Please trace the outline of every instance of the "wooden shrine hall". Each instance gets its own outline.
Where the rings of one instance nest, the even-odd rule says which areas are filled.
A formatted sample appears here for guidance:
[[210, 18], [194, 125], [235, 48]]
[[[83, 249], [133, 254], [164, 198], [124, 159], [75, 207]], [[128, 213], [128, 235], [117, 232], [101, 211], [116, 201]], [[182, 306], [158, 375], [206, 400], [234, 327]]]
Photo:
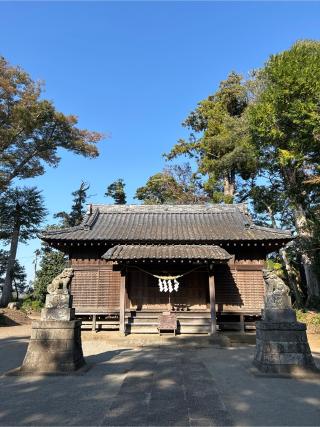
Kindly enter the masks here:
[[71, 287], [76, 315], [83, 320], [83, 325], [95, 329], [117, 329], [126, 333], [158, 333], [158, 317], [164, 312], [176, 313], [179, 333], [214, 333], [216, 329], [235, 328], [243, 330], [253, 325], [263, 306], [264, 286], [262, 274], [267, 254], [276, 251], [292, 239], [291, 232], [259, 226], [254, 224], [244, 204], [226, 205], [208, 204], [204, 205], [91, 205], [81, 225], [74, 227], [42, 232], [40, 237], [51, 246], [68, 254], [70, 265], [74, 270]]

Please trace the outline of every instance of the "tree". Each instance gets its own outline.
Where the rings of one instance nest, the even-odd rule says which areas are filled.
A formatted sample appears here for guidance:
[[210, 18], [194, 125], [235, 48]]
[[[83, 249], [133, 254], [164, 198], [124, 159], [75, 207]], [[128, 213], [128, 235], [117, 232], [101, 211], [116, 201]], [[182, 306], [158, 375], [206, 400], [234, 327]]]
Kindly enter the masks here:
[[276, 174], [270, 174], [266, 171], [259, 171], [255, 177], [244, 184], [237, 195], [237, 201], [241, 202], [246, 201], [250, 203], [252, 215], [256, 223], [265, 226], [271, 226], [276, 228], [280, 225], [284, 227], [293, 229], [293, 211], [288, 199], [285, 194], [283, 182]]
[[301, 255], [308, 291], [308, 298], [320, 297], [320, 289], [319, 280], [315, 273], [314, 258], [312, 247], [313, 235], [312, 227], [314, 207], [319, 205], [319, 185], [309, 185], [308, 181], [314, 182], [319, 171], [320, 151], [320, 112], [319, 108], [320, 90], [320, 41], [298, 41], [287, 51], [271, 56], [265, 65], [257, 74], [257, 80], [259, 88], [255, 101], [249, 106], [248, 115], [251, 134], [260, 160], [260, 169], [266, 171], [271, 176], [277, 176], [282, 185], [283, 197], [292, 210], [294, 225], [299, 237], [297, 248], [301, 251]]
[[70, 213], [63, 211], [59, 212], [54, 215], [55, 218], [62, 218], [62, 227], [71, 227], [79, 225], [82, 221], [86, 211], [87, 192], [90, 187], [90, 185], [82, 181], [78, 190], [72, 192], [73, 202]]
[[[16, 260], [15, 263], [12, 276], [12, 281], [16, 294], [16, 300], [19, 300], [19, 295], [27, 290], [26, 276], [25, 267], [20, 264], [18, 260]], [[4, 283], [5, 279], [5, 275], [7, 268], [8, 257], [8, 253], [4, 250], [0, 250], [0, 287], [2, 287]]]
[[28, 288], [27, 283], [27, 277], [24, 266], [20, 265], [18, 261], [16, 259], [16, 264], [14, 270], [13, 279], [12, 281], [13, 287], [16, 293], [16, 300], [18, 301], [20, 295], [25, 292]]
[[166, 168], [161, 172], [154, 175], [149, 178], [145, 186], [139, 187], [136, 191], [135, 198], [142, 201], [146, 204], [162, 204], [166, 203], [183, 204], [202, 203], [209, 200], [209, 197], [203, 188], [202, 183], [197, 174], [193, 173], [190, 164], [185, 164], [183, 165], [176, 165]]
[[251, 142], [247, 123], [246, 112], [249, 102], [248, 88], [243, 82], [242, 76], [233, 72], [221, 83], [217, 92], [199, 103], [195, 111], [191, 112], [182, 125], [192, 130], [188, 141], [181, 139], [165, 157], [169, 160], [181, 155], [187, 155], [196, 159], [198, 164], [198, 171], [204, 176], [209, 177], [205, 188], [211, 192], [214, 201], [224, 201], [229, 203], [233, 201], [236, 189], [237, 178], [247, 179], [255, 174], [257, 166], [256, 152]]
[[35, 278], [33, 295], [35, 299], [43, 303], [45, 302], [45, 298], [47, 291], [47, 287], [57, 275], [61, 273], [63, 269], [67, 267], [67, 258], [64, 253], [61, 252], [49, 247], [45, 243], [41, 249], [41, 257], [38, 270]]
[[125, 188], [125, 184], [123, 180], [124, 179], [118, 179], [112, 183], [108, 186], [106, 191], [105, 194], [106, 197], [110, 197], [114, 199], [115, 204], [126, 204], [126, 196], [124, 188]]
[[12, 285], [18, 242], [25, 242], [36, 235], [38, 229], [46, 214], [46, 211], [43, 204], [43, 199], [40, 192], [35, 187], [29, 188], [25, 187], [11, 189], [2, 194], [0, 198], [0, 238], [10, 244], [9, 255], [8, 255], [6, 272], [1, 299], [1, 306], [6, 306], [10, 301], [12, 297]]
[[42, 175], [44, 171], [44, 165], [57, 166], [60, 159], [57, 153], [58, 148], [63, 148], [87, 157], [94, 157], [98, 156], [97, 142], [102, 139], [102, 134], [78, 128], [76, 116], [71, 115], [67, 116], [56, 110], [52, 102], [41, 98], [43, 86], [33, 81], [29, 75], [19, 67], [13, 67], [2, 57], [0, 57], [0, 189], [5, 190], [15, 178], [27, 178]]

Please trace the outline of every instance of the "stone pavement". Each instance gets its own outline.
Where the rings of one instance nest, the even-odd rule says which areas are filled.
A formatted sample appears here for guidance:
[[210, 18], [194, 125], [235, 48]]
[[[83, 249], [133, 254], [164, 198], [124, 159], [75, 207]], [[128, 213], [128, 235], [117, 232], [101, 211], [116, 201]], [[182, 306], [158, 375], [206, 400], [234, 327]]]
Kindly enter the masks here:
[[[250, 370], [254, 349], [253, 345], [243, 344], [236, 347], [220, 348], [210, 345], [207, 339], [199, 338], [158, 340], [153, 336], [149, 341], [146, 337], [125, 338], [103, 333], [85, 335], [83, 346], [87, 362], [92, 368], [82, 375], [48, 377], [42, 376], [1, 376], [6, 371], [20, 365], [27, 347], [28, 330], [16, 328], [0, 329], [0, 425], [62, 426], [66, 425], [137, 426], [218, 426], [228, 425], [241, 426], [299, 426], [303, 425], [314, 426], [320, 424], [320, 378], [296, 379], [254, 377]], [[317, 347], [314, 356], [319, 364], [320, 353]]]
[[111, 404], [110, 409], [102, 424], [110, 426], [123, 426], [129, 424], [135, 426], [215, 426], [232, 425], [233, 423], [219, 393], [218, 388], [205, 365], [200, 360], [195, 360], [182, 350], [166, 349], [141, 350]]

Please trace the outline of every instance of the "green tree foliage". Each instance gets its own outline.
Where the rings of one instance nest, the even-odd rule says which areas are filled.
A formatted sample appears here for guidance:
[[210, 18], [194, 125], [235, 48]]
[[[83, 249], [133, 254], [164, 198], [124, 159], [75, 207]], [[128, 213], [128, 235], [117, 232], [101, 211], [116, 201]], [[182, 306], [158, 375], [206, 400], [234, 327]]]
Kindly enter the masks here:
[[44, 171], [44, 165], [57, 166], [60, 159], [57, 153], [58, 148], [63, 148], [88, 157], [98, 157], [96, 143], [102, 139], [102, 134], [77, 128], [77, 118], [72, 115], [67, 116], [56, 110], [52, 102], [42, 98], [42, 85], [33, 81], [29, 75], [19, 67], [13, 67], [2, 57], [0, 57], [0, 189], [5, 190], [15, 178], [27, 178], [42, 175]]
[[191, 166], [188, 164], [176, 165], [166, 168], [161, 172], [154, 175], [149, 178], [144, 187], [137, 188], [135, 198], [142, 201], [146, 204], [184, 204], [201, 203], [209, 200], [209, 197], [204, 190], [200, 179], [198, 175], [192, 172]]
[[61, 227], [71, 227], [79, 225], [82, 221], [86, 211], [86, 204], [88, 196], [87, 192], [90, 187], [91, 186], [86, 183], [82, 181], [80, 187], [76, 191], [72, 192], [73, 202], [70, 213], [63, 211], [59, 212], [54, 215], [55, 218], [60, 218], [62, 221]]
[[67, 257], [61, 252], [51, 248], [45, 244], [41, 250], [41, 257], [38, 270], [35, 278], [33, 295], [36, 300], [42, 303], [46, 302], [45, 301], [45, 296], [47, 292], [47, 287], [57, 275], [61, 273], [66, 266], [67, 268]]
[[[18, 260], [15, 260], [15, 263], [12, 276], [12, 284], [16, 294], [16, 300], [18, 300], [20, 295], [25, 292], [29, 289], [27, 285], [25, 267], [20, 264]], [[4, 251], [5, 250], [0, 250], [0, 287], [1, 289], [5, 281], [5, 276], [7, 268], [8, 256], [8, 252]]]
[[256, 152], [251, 142], [246, 115], [249, 99], [248, 89], [243, 82], [242, 76], [232, 72], [225, 81], [222, 81], [217, 92], [199, 103], [196, 109], [188, 116], [183, 125], [191, 130], [189, 141], [181, 139], [166, 156], [168, 161], [181, 155], [185, 155], [196, 158], [198, 165], [198, 171], [204, 176], [209, 177], [205, 187], [212, 195], [214, 201], [232, 202], [235, 193], [237, 178], [247, 179], [255, 174], [257, 166]]
[[320, 290], [319, 281], [315, 274], [315, 260], [312, 242], [313, 238], [312, 226], [315, 208], [319, 203], [319, 184], [311, 185], [307, 182], [314, 182], [319, 172], [320, 150], [320, 112], [319, 108], [320, 90], [320, 43], [315, 41], [300, 41], [293, 45], [291, 49], [270, 57], [264, 67], [256, 73], [257, 90], [255, 100], [248, 109], [248, 117], [252, 138], [259, 156], [260, 170], [277, 179], [280, 184], [282, 198], [285, 202], [282, 208], [278, 205], [276, 209], [282, 210], [288, 208], [292, 211], [293, 224], [299, 236], [297, 247], [300, 251], [307, 285], [309, 298], [320, 297]]
[[271, 226], [276, 227], [280, 226], [293, 229], [293, 210], [285, 194], [283, 182], [277, 175], [268, 173], [268, 171], [259, 171], [253, 179], [246, 181], [237, 195], [237, 201], [241, 202], [246, 201], [250, 202], [252, 215], [256, 223], [265, 226]]
[[0, 198], [0, 236], [2, 240], [10, 245], [9, 253], [7, 261], [7, 266], [6, 275], [1, 298], [1, 305], [6, 306], [11, 299], [12, 295], [12, 285], [18, 242], [26, 242], [35, 236], [46, 214], [46, 212], [41, 192], [34, 187], [30, 188], [25, 187], [11, 189], [2, 194]]
[[125, 184], [123, 180], [123, 179], [118, 179], [112, 183], [108, 186], [106, 191], [105, 194], [106, 197], [110, 197], [114, 199], [115, 204], [126, 204], [126, 203]]

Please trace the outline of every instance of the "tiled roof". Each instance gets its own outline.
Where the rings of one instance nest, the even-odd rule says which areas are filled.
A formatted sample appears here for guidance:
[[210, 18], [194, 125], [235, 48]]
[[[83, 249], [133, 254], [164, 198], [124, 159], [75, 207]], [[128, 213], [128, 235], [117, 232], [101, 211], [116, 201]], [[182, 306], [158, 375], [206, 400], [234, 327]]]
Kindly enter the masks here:
[[109, 249], [102, 257], [107, 260], [123, 260], [146, 259], [202, 259], [224, 261], [231, 259], [232, 257], [228, 252], [219, 246], [211, 245], [117, 245]]
[[244, 205], [219, 205], [97, 205], [91, 206], [81, 225], [76, 227], [42, 232], [40, 237], [48, 242], [61, 241], [100, 241], [116, 243], [171, 242], [210, 242], [230, 240], [292, 240], [290, 232], [278, 229], [262, 227], [254, 225], [251, 218], [247, 212]]

